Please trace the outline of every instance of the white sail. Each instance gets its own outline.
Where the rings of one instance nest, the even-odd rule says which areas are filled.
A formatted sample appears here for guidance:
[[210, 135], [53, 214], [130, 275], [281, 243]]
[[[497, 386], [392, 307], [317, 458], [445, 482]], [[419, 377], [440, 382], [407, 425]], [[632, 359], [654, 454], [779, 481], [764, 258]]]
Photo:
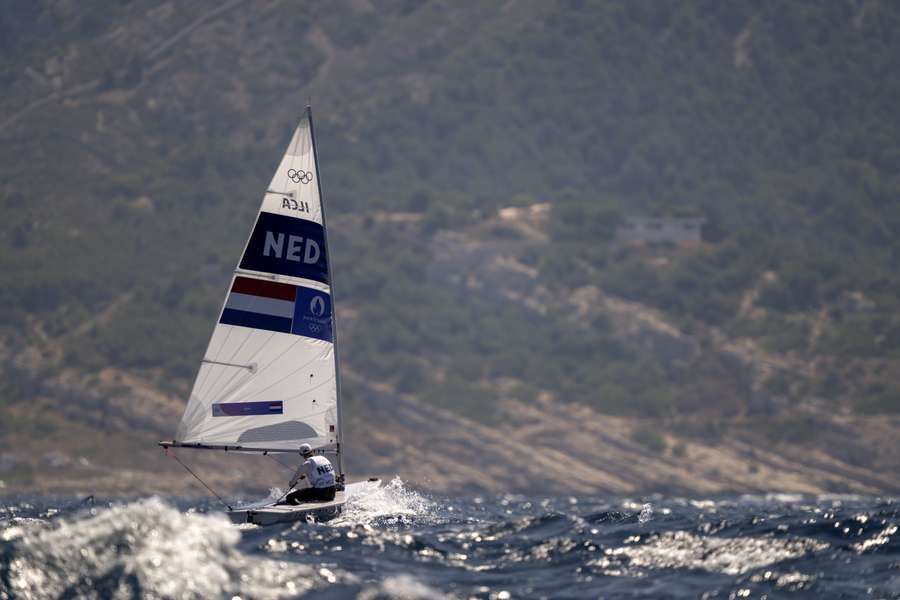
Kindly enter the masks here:
[[309, 111], [298, 126], [264, 196], [258, 217], [240, 260], [208, 346], [177, 433], [176, 443], [261, 450], [296, 450], [302, 442], [329, 453], [338, 450], [340, 430], [330, 277], [319, 183]]

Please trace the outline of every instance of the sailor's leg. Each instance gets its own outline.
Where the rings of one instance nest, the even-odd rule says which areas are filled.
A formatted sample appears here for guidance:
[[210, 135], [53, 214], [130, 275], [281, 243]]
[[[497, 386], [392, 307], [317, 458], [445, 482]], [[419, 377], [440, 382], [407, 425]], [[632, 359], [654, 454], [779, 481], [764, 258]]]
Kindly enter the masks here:
[[336, 490], [335, 486], [324, 488], [318, 488], [315, 490], [316, 494], [316, 500], [324, 502], [334, 500], [335, 496]]
[[306, 488], [292, 491], [286, 498], [286, 504], [296, 505], [311, 501], [315, 499], [315, 489], [311, 488]]

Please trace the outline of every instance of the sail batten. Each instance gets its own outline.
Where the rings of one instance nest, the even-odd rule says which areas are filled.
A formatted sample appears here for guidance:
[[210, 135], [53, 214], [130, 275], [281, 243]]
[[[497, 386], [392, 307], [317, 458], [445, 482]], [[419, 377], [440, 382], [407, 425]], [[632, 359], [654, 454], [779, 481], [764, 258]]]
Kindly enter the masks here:
[[304, 442], [326, 453], [338, 453], [338, 471], [341, 476], [338, 383], [331, 276], [320, 187], [309, 110], [297, 127], [263, 197], [258, 214], [235, 270], [173, 444], [183, 447], [256, 451], [295, 451]]

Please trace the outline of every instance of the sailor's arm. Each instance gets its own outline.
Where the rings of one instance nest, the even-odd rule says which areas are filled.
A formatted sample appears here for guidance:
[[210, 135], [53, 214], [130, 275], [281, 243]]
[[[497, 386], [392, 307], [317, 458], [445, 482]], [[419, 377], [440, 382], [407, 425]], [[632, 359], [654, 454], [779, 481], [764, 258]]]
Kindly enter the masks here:
[[298, 468], [292, 477], [289, 483], [289, 487], [293, 488], [301, 480], [305, 478], [306, 474], [306, 463], [302, 463]]

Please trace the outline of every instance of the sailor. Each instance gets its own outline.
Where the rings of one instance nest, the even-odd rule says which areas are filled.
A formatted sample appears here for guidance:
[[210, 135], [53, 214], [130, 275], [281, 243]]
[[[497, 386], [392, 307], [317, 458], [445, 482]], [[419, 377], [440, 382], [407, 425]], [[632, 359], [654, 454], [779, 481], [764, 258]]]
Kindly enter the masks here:
[[309, 444], [302, 444], [298, 450], [304, 460], [291, 479], [289, 484], [292, 490], [287, 496], [285, 500], [287, 504], [301, 504], [305, 502], [330, 501], [335, 498], [336, 487], [334, 469], [329, 460], [321, 455], [314, 455]]

